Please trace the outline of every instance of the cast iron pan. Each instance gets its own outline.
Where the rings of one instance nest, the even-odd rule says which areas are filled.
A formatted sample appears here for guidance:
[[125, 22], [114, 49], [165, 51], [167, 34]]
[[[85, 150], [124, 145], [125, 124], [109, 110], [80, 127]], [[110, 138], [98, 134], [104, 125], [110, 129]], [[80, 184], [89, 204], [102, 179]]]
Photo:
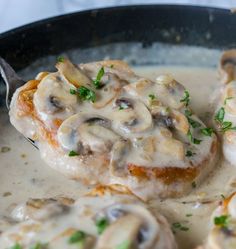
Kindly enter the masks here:
[[[53, 54], [59, 54], [66, 50], [74, 48], [93, 47], [110, 43], [138, 41], [142, 43], [144, 47], [151, 46], [153, 42], [162, 42], [174, 44], [183, 44], [196, 45], [214, 48], [230, 48], [236, 46], [236, 15], [227, 10], [204, 7], [165, 5], [141, 5], [139, 6], [129, 6], [90, 10], [56, 17], [37, 22], [0, 34], [0, 55], [4, 58], [17, 70], [21, 69], [25, 67], [35, 60], [43, 56]], [[168, 29], [168, 35], [165, 33]]]

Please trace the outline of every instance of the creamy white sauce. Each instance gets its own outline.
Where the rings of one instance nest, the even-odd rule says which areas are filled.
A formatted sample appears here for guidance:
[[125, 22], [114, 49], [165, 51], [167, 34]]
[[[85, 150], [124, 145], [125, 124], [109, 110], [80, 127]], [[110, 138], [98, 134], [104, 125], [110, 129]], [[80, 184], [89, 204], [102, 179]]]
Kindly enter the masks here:
[[[9, 123], [7, 113], [1, 110], [0, 130], [1, 134], [0, 141], [0, 147], [7, 146], [12, 149], [4, 153], [0, 153], [0, 166], [1, 170], [0, 179], [0, 217], [7, 216], [15, 205], [25, 201], [30, 197], [37, 198], [59, 196], [64, 196], [76, 198], [86, 192], [87, 188], [81, 184], [67, 179], [62, 175], [48, 167], [41, 159], [38, 151], [23, 138]], [[228, 195], [236, 185], [236, 172], [234, 167], [225, 162], [219, 162], [214, 171], [205, 181], [200, 187], [196, 187], [191, 194], [180, 199], [171, 199], [163, 201], [151, 201], [150, 206], [161, 211], [167, 218], [171, 224], [179, 222], [190, 230], [186, 231], [182, 231], [178, 228], [174, 228], [177, 241], [181, 249], [193, 248], [197, 245], [201, 244], [207, 235], [209, 228], [211, 213], [221, 199], [221, 194]], [[136, 73], [154, 80], [159, 74], [169, 73], [178, 81], [182, 83], [189, 91], [191, 96], [191, 104], [194, 110], [203, 120], [208, 121], [206, 113], [211, 111], [209, 103], [209, 99], [215, 89], [221, 86], [217, 79], [217, 73], [215, 68], [210, 69], [208, 68], [168, 66], [162, 67], [158, 66], [144, 67], [135, 67]], [[202, 204], [203, 200], [210, 200], [210, 203]], [[0, 230], [3, 229], [0, 222]]]

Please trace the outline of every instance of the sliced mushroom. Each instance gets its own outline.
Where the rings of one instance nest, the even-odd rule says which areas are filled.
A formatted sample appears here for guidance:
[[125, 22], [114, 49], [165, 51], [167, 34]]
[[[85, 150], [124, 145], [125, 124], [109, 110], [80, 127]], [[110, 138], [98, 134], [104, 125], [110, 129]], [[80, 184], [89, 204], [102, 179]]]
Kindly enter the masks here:
[[102, 108], [111, 102], [119, 93], [122, 87], [122, 82], [119, 77], [114, 74], [110, 73], [105, 73], [105, 75], [103, 76], [101, 81], [102, 85], [101, 90], [100, 88], [98, 92], [97, 90], [97, 101], [92, 105], [96, 108]]
[[[184, 106], [184, 102], [182, 101], [181, 101], [185, 96], [185, 90], [184, 86], [172, 78], [172, 80], [170, 80], [169, 76], [167, 76], [168, 80], [163, 84], [164, 88], [165, 86], [166, 94], [163, 94], [164, 98], [162, 98], [164, 104], [172, 108], [179, 109]], [[165, 77], [163, 76], [158, 76], [161, 77]]]
[[[158, 223], [148, 210], [143, 207], [138, 205], [133, 205], [124, 204], [120, 205], [113, 205], [107, 209], [107, 217], [113, 217], [109, 220], [110, 224], [99, 238], [96, 249], [111, 249], [116, 248], [123, 243], [127, 241], [130, 243], [128, 248], [132, 248], [149, 249], [154, 248], [160, 231], [160, 227]], [[113, 215], [110, 215], [112, 211]]]
[[224, 91], [222, 97], [222, 101], [225, 105], [225, 109], [229, 114], [236, 115], [236, 81], [231, 81], [224, 89]]
[[114, 110], [112, 113], [112, 118], [115, 129], [117, 129], [124, 133], [128, 134], [132, 132], [132, 133], [136, 133], [143, 132], [151, 128], [153, 124], [152, 121], [152, 117], [148, 109], [147, 108], [141, 101], [127, 98], [120, 98], [115, 101], [114, 106]]
[[111, 155], [110, 164], [109, 166], [111, 175], [118, 176], [123, 176], [127, 175], [127, 171], [125, 162], [126, 156], [129, 151], [130, 144], [129, 141], [125, 140], [118, 140], [113, 146], [111, 151]]
[[91, 81], [83, 72], [80, 68], [71, 63], [68, 59], [64, 59], [63, 62], [58, 62], [56, 65], [56, 67], [60, 73], [62, 75], [72, 84], [76, 87], [83, 86], [91, 86]]
[[130, 214], [129, 214], [122, 217], [110, 225], [100, 237], [97, 244], [97, 249], [112, 249], [116, 248], [120, 246], [125, 242], [129, 243], [127, 248], [134, 248], [132, 249], [138, 248], [136, 238], [138, 237], [138, 233], [142, 222], [137, 216]]
[[106, 152], [110, 150], [112, 146], [120, 137], [110, 129], [110, 121], [100, 116], [96, 115], [88, 114], [90, 115], [82, 114], [76, 114], [65, 120], [60, 127], [58, 131], [58, 140], [60, 144], [65, 150], [69, 151], [73, 150], [79, 153], [83, 154], [87, 150], [97, 152]]
[[54, 216], [61, 214], [64, 212], [68, 211], [69, 207], [69, 205], [73, 204], [73, 200], [66, 198], [61, 199], [57, 200], [52, 198], [48, 199], [30, 199], [24, 204], [18, 205], [13, 211], [11, 215], [15, 220], [20, 221], [21, 221], [29, 219], [38, 220], [42, 221]]
[[225, 51], [222, 56], [220, 61], [219, 70], [222, 83], [226, 84], [236, 79], [236, 49], [232, 49], [232, 50]]
[[142, 78], [140, 79], [134, 83], [124, 86], [124, 90], [130, 95], [134, 97], [143, 97], [141, 96], [146, 95], [149, 96], [147, 95], [153, 92], [150, 90], [153, 86], [153, 82], [152, 82], [149, 80]]
[[161, 105], [157, 105], [151, 109], [152, 117], [153, 115], [154, 123], [158, 126], [162, 126], [168, 128], [174, 128], [182, 133], [186, 135], [188, 132], [189, 128], [189, 124], [188, 120], [185, 115], [181, 112], [177, 110], [166, 107]]
[[37, 111], [40, 115], [42, 120], [44, 120], [50, 115], [56, 115], [65, 118], [73, 114], [75, 111], [74, 109], [77, 103], [77, 99], [76, 95], [70, 94], [70, 89], [74, 89], [74, 86], [67, 83], [60, 77], [58, 73], [53, 73], [43, 78], [43, 79], [38, 86], [37, 90], [34, 95], [34, 104]]
[[172, 118], [173, 125], [176, 129], [177, 130], [183, 133], [183, 134], [187, 134], [189, 130], [189, 124], [188, 120], [184, 114], [179, 111], [172, 109], [170, 115]]

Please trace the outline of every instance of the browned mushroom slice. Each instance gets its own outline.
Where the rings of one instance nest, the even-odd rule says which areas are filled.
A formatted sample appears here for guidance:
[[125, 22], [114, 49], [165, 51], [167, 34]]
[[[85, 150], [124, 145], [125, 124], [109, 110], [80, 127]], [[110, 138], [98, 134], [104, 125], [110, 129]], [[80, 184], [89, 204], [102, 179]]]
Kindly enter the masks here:
[[113, 123], [114, 128], [126, 134], [133, 133], [138, 133], [146, 131], [151, 128], [152, 128], [153, 123], [152, 122], [152, 117], [148, 109], [147, 108], [141, 101], [133, 99], [127, 98], [117, 98], [114, 104], [114, 109], [112, 113], [112, 117]]
[[185, 105], [184, 101], [182, 101], [185, 97], [186, 91], [183, 85], [178, 82], [168, 75], [159, 75], [161, 76], [157, 77], [156, 82], [164, 87], [163, 92], [162, 91], [163, 96], [161, 99], [164, 104], [164, 105], [168, 106], [172, 108], [179, 109]]
[[116, 204], [118, 205], [113, 205], [107, 208], [99, 214], [97, 218], [105, 217], [105, 219], [109, 222], [108, 226], [99, 238], [97, 244], [97, 249], [110, 249], [117, 248], [123, 244], [127, 244], [128, 248], [142, 249], [146, 249], [163, 248], [164, 244], [166, 245], [166, 248], [176, 248], [173, 244], [173, 239], [170, 235], [170, 243], [166, 243], [167, 236], [165, 228], [165, 221], [159, 223], [160, 220], [155, 218], [149, 211], [142, 206], [138, 205], [126, 204]]
[[73, 204], [74, 200], [67, 198], [63, 198], [55, 199], [51, 198], [49, 199], [30, 199], [24, 204], [22, 204], [18, 206], [13, 210], [12, 214], [12, 218], [18, 221], [21, 221], [29, 219], [38, 220], [45, 220], [52, 216], [59, 215], [69, 209], [67, 207]]
[[101, 108], [105, 106], [111, 102], [119, 93], [122, 87], [122, 83], [118, 76], [115, 75], [111, 73], [106, 73], [103, 78], [102, 81], [102, 86], [97, 92], [97, 101], [92, 105], [96, 108]]
[[220, 61], [219, 70], [222, 83], [224, 83], [226, 84], [236, 79], [236, 49], [232, 49], [232, 50], [225, 51], [222, 56]]
[[62, 75], [72, 84], [76, 87], [83, 86], [91, 86], [91, 80], [83, 73], [81, 69], [80, 69], [69, 61], [68, 59], [64, 59], [63, 62], [58, 62], [56, 65], [56, 67], [60, 73]]

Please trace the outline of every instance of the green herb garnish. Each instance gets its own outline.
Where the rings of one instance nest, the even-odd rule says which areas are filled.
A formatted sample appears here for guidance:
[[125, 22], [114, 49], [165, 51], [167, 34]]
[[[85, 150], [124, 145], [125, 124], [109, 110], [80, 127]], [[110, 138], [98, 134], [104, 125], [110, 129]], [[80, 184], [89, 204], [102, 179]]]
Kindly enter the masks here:
[[115, 249], [129, 249], [131, 245], [131, 242], [128, 240], [127, 240], [123, 242], [117, 246], [116, 247]]
[[189, 228], [183, 225], [179, 222], [176, 222], [172, 224], [172, 228], [174, 229], [178, 229], [182, 231], [188, 231], [189, 229]]
[[215, 217], [214, 220], [214, 224], [218, 226], [224, 227], [228, 227], [227, 226], [229, 222], [229, 216], [227, 215], [223, 215], [221, 216]]
[[98, 73], [95, 80], [93, 80], [93, 83], [97, 89], [101, 88], [101, 79], [103, 76], [105, 72], [104, 70], [104, 66], [103, 68], [102, 66]]
[[64, 62], [65, 58], [62, 56], [58, 56], [57, 58], [57, 62], [61, 62], [60, 63]]
[[221, 123], [221, 131], [225, 132], [225, 131], [233, 129], [236, 129], [236, 127], [232, 127], [232, 122], [228, 121], [225, 121]]
[[211, 137], [213, 132], [214, 132], [213, 128], [203, 128], [202, 130], [201, 128], [201, 133], [206, 136], [210, 136]]
[[70, 151], [68, 155], [70, 157], [76, 156], [80, 155], [76, 152], [72, 150], [73, 151]]
[[225, 111], [223, 107], [221, 107], [218, 111], [215, 116], [215, 120], [219, 122], [220, 123], [222, 123], [224, 119], [225, 113]]
[[180, 102], [184, 102], [185, 106], [187, 107], [189, 104], [190, 100], [190, 96], [188, 91], [186, 89], [184, 92], [184, 96], [180, 101]]
[[186, 214], [186, 217], [190, 217], [194, 215], [192, 214]]
[[111, 66], [110, 64], [110, 68], [114, 68], [114, 67], [113, 63]]
[[96, 225], [98, 233], [98, 234], [102, 234], [105, 229], [106, 229], [109, 224], [108, 220], [106, 218], [102, 218], [96, 221]]
[[197, 186], [195, 181], [193, 182], [192, 182], [191, 186], [192, 184], [192, 188], [196, 188], [196, 186]]
[[82, 100], [88, 100], [94, 103], [96, 99], [96, 97], [95, 92], [83, 86], [80, 86], [77, 90], [77, 92], [79, 96]]
[[156, 97], [154, 94], [149, 94], [148, 97], [149, 97], [151, 101], [157, 98]]
[[3, 146], [2, 148], [1, 146], [1, 152], [4, 153], [8, 152], [12, 149], [11, 148], [7, 146]]
[[78, 90], [72, 89], [70, 89], [70, 94], [74, 95], [77, 94], [78, 94], [79, 97], [83, 100], [88, 100], [94, 103], [96, 99], [96, 97], [95, 92], [86, 87], [82, 86], [80, 86], [80, 87], [76, 89]]
[[227, 102], [227, 101], [234, 98], [235, 97], [227, 97], [226, 99], [225, 97], [224, 104], [225, 106]]
[[189, 123], [193, 128], [197, 128], [201, 126], [201, 122], [200, 124], [199, 122], [188, 117], [187, 118]]
[[75, 89], [70, 89], [70, 94], [75, 95], [77, 93]]
[[221, 196], [224, 201], [226, 198], [222, 193]]
[[190, 130], [190, 128], [187, 134], [187, 136], [188, 136], [190, 141], [195, 144], [200, 144], [202, 140], [201, 140], [194, 138]]
[[9, 248], [11, 249], [23, 249], [21, 245], [18, 243], [17, 243], [13, 246]]
[[215, 116], [215, 120], [220, 124], [221, 131], [224, 132], [230, 130], [236, 130], [236, 127], [233, 127], [233, 126], [232, 122], [228, 121], [224, 121], [225, 111], [223, 107], [221, 107], [218, 111]]
[[191, 156], [195, 155], [197, 154], [189, 150], [187, 150], [185, 156], [188, 157], [193, 157]]
[[192, 112], [190, 110], [186, 109], [185, 112], [185, 116], [189, 117], [192, 116]]
[[85, 232], [81, 231], [75, 231], [70, 237], [68, 241], [69, 244], [82, 243], [83, 243], [86, 237], [87, 236]]

